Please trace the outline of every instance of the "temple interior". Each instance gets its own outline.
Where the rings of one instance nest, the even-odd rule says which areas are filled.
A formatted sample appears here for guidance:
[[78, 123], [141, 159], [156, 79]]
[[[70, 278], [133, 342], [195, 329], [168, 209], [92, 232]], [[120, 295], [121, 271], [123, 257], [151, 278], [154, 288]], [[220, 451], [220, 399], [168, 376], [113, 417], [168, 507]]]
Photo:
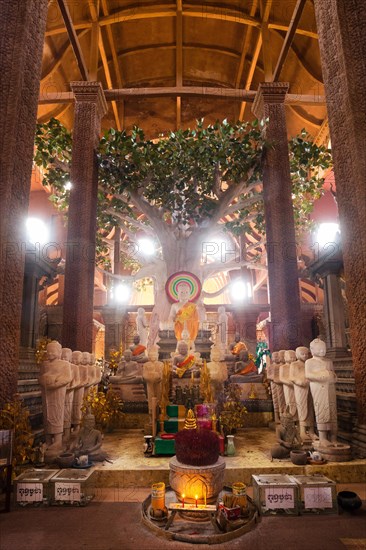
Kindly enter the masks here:
[[[0, 2], [1, 59], [0, 216], [1, 229], [0, 378], [0, 504], [7, 513], [0, 517], [0, 550], [19, 548], [46, 550], [64, 547], [100, 550], [123, 548], [192, 548], [193, 544], [218, 548], [279, 548], [288, 541], [295, 518], [302, 537], [295, 547], [314, 550], [366, 548], [366, 41], [366, 4], [360, 0], [160, 0], [4, 0]], [[50, 517], [54, 509], [72, 525], [72, 532], [95, 516], [86, 538], [63, 533], [60, 526], [52, 530]], [[135, 527], [135, 534], [103, 530], [103, 513]], [[304, 533], [313, 516], [315, 540], [308, 541]], [[268, 539], [266, 529], [274, 529], [274, 540]]]

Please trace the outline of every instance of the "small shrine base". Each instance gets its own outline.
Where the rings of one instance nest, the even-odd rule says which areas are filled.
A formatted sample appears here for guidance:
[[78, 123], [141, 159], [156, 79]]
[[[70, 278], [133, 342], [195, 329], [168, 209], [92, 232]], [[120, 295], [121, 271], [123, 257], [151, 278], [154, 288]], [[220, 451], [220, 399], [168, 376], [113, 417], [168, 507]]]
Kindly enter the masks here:
[[178, 512], [174, 509], [174, 505], [177, 501], [175, 492], [168, 487], [165, 496], [165, 501], [166, 505], [169, 510], [169, 516], [165, 519], [161, 521], [157, 521], [151, 518], [150, 514], [151, 500], [150, 496], [142, 503], [142, 517], [144, 524], [159, 536], [172, 540], [201, 544], [218, 544], [223, 542], [232, 540], [243, 535], [256, 527], [259, 520], [257, 509], [250, 501], [249, 504], [248, 516], [235, 521], [230, 522], [224, 526], [217, 521], [217, 514], [214, 509], [214, 506], [207, 506], [207, 512], [203, 507], [197, 510], [197, 515], [203, 515], [205, 520], [200, 522], [189, 514]]

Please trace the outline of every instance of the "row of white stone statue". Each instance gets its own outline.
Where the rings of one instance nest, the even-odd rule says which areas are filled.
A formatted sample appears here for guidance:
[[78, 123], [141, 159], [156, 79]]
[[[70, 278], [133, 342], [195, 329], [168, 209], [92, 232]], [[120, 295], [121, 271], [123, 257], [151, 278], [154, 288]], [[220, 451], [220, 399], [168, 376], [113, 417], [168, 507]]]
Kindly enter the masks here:
[[[46, 346], [46, 358], [41, 365], [40, 369], [39, 382], [41, 387], [45, 440], [49, 455], [57, 456], [62, 449], [68, 446], [72, 427], [74, 436], [79, 432], [82, 416], [82, 408], [83, 400], [93, 386], [97, 386], [101, 380], [102, 372], [100, 367], [95, 364], [95, 355], [88, 352], [74, 351], [68, 348], [63, 348], [59, 342], [53, 341]], [[89, 432], [94, 428], [90, 425]]]
[[319, 436], [319, 445], [324, 447], [337, 443], [337, 418], [336, 391], [335, 387], [336, 379], [332, 361], [326, 357], [326, 345], [321, 339], [315, 339], [310, 344], [310, 350], [313, 357], [309, 359], [309, 348], [301, 346], [294, 350], [283, 350], [272, 353], [272, 360], [267, 366], [267, 377], [270, 381], [276, 422], [280, 421], [283, 413], [287, 409], [299, 424], [301, 439], [305, 442], [311, 439], [317, 439], [314, 430], [316, 424]]

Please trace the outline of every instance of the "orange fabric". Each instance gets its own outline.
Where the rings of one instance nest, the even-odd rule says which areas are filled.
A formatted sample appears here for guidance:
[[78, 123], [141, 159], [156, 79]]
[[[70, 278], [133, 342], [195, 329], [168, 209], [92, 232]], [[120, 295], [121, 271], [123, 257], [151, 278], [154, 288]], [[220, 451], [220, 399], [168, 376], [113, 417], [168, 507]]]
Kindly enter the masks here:
[[251, 373], [257, 373], [257, 369], [256, 366], [253, 361], [249, 361], [247, 365], [240, 371], [235, 373], [236, 374], [245, 375]]
[[146, 349], [146, 347], [141, 344], [140, 344], [136, 346], [132, 352], [132, 354], [133, 356], [137, 356], [143, 353]]
[[174, 328], [175, 330], [175, 336], [179, 342], [182, 338], [182, 333], [185, 327], [186, 327], [189, 333], [189, 337], [192, 342], [196, 339], [198, 333], [199, 323], [198, 313], [196, 304], [188, 302], [178, 311], [176, 316]]
[[188, 355], [181, 363], [177, 364], [177, 371], [179, 378], [182, 378], [183, 374], [195, 364], [195, 357], [192, 355]]
[[232, 350], [232, 354], [234, 355], [238, 355], [241, 351], [246, 350], [247, 350], [247, 348], [246, 344], [242, 342], [238, 342], [233, 348]]

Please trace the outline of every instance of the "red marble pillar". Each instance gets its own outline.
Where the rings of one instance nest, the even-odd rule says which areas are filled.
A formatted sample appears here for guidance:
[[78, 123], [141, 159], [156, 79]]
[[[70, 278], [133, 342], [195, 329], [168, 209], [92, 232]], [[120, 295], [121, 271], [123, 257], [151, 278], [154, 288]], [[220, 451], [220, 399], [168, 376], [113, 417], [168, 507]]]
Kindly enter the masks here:
[[349, 311], [350, 333], [356, 388], [356, 397], [359, 423], [365, 425], [364, 436], [366, 442], [366, 221], [366, 87], [366, 3], [358, 0], [315, 0], [315, 9], [328, 112], [341, 230], [341, 243], [343, 255]]
[[74, 350], [92, 351], [93, 331], [93, 308], [94, 286], [95, 253], [98, 175], [96, 152], [99, 141], [101, 120], [107, 110], [106, 102], [101, 84], [96, 82], [72, 82], [71, 88], [75, 95], [75, 112], [73, 138], [70, 202], [68, 216], [68, 231], [66, 256], [62, 343], [64, 347], [68, 347]]
[[19, 356], [21, 313], [25, 244], [24, 225], [28, 209], [35, 129], [37, 112], [42, 56], [47, 14], [47, 0], [0, 0], [0, 40], [1, 44], [0, 65], [0, 244], [1, 248], [0, 277], [0, 404], [11, 399], [16, 391]]
[[291, 192], [291, 184], [287, 133], [284, 103], [289, 84], [285, 83], [261, 83], [253, 106], [253, 111], [258, 118], [269, 118], [266, 130], [266, 138], [269, 144], [266, 154], [263, 178], [263, 192], [266, 227], [268, 270], [271, 318], [270, 333], [270, 348], [274, 351], [282, 349], [294, 349], [302, 343], [301, 315], [294, 219]]

